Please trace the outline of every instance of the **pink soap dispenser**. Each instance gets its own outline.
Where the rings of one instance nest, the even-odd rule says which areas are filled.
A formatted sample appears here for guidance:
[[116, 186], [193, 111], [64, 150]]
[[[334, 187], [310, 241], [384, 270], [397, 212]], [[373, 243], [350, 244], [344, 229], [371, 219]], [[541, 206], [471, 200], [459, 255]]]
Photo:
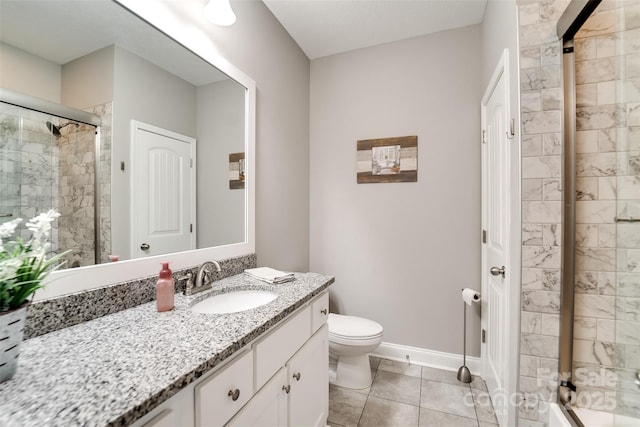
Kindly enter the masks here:
[[174, 281], [172, 277], [172, 272], [169, 268], [169, 262], [163, 262], [156, 288], [156, 299], [157, 311], [160, 312], [169, 311], [173, 309], [174, 305]]

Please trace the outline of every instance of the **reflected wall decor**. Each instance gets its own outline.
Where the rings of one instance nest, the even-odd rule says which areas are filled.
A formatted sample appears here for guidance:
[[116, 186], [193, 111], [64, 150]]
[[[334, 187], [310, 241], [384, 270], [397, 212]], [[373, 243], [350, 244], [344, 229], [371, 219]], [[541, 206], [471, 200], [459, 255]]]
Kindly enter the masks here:
[[244, 165], [245, 157], [245, 152], [239, 153], [229, 153], [229, 189], [245, 189], [245, 169]]
[[417, 136], [410, 136], [364, 140], [357, 140], [357, 183], [364, 183], [417, 182]]

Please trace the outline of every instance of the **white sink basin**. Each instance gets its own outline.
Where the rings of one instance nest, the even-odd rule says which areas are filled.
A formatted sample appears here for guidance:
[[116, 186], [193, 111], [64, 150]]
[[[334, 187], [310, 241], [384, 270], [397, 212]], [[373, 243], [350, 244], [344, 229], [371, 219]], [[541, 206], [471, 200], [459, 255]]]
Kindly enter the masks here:
[[271, 291], [256, 290], [239, 290], [215, 295], [204, 300], [194, 305], [191, 310], [198, 313], [213, 314], [224, 314], [240, 312], [259, 307], [268, 303], [276, 299], [279, 295]]

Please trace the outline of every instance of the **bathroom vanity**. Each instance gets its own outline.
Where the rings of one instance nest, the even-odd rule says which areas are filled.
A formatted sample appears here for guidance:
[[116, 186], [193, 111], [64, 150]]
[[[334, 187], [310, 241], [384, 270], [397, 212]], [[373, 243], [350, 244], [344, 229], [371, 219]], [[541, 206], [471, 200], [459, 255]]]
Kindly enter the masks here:
[[[326, 321], [328, 313], [328, 289], [334, 277], [311, 273], [297, 273], [293, 282], [276, 285], [268, 285], [242, 274], [217, 281], [211, 290], [189, 297], [176, 294], [176, 307], [172, 312], [158, 313], [153, 302], [31, 339], [23, 342], [18, 371], [14, 378], [0, 385], [0, 426], [65, 425], [205, 426], [224, 425], [325, 425], [328, 412], [328, 346]], [[250, 310], [220, 315], [196, 313], [190, 310], [193, 305], [215, 294], [247, 289], [272, 291], [279, 295], [274, 301]]]

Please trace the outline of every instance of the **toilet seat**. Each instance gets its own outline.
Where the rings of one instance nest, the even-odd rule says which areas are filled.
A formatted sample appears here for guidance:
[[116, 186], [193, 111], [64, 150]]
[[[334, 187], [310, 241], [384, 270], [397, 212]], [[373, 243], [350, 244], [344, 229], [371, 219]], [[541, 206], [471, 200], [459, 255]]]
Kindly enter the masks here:
[[383, 334], [383, 327], [375, 321], [359, 317], [334, 314], [330, 313], [327, 320], [328, 328], [328, 333], [330, 341], [343, 344], [360, 345], [368, 345], [367, 341], [372, 341], [380, 339]]

